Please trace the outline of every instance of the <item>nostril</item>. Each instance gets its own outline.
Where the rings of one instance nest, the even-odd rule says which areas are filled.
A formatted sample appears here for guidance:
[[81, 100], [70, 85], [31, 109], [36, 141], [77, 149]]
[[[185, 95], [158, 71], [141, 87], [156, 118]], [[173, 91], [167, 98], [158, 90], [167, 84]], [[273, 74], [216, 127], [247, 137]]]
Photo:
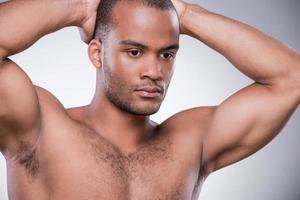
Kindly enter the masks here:
[[146, 67], [148, 68], [144, 71], [143, 76], [143, 77], [147, 77], [153, 80], [157, 80], [162, 78], [163, 76], [162, 70], [161, 70], [160, 66], [153, 66], [155, 67], [151, 66], [153, 67]]

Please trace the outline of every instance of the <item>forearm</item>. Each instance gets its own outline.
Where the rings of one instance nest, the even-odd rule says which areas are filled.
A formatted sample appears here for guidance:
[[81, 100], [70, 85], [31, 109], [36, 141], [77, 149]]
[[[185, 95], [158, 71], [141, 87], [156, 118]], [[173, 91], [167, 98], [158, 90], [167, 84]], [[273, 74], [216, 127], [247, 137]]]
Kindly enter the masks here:
[[43, 36], [67, 26], [78, 25], [83, 18], [82, 0], [14, 0], [0, 4], [0, 57], [1, 59], [17, 53], [24, 50], [30, 46], [36, 41]]
[[280, 42], [247, 25], [220, 15], [212, 13], [196, 5], [189, 5], [181, 21], [183, 29], [186, 34], [196, 38], [223, 55], [237, 68], [246, 75], [255, 81], [261, 83], [271, 85], [277, 84], [281, 80], [291, 75], [296, 73], [297, 78], [293, 75], [293, 79], [299, 78], [300, 70], [300, 56], [298, 52], [290, 49]]

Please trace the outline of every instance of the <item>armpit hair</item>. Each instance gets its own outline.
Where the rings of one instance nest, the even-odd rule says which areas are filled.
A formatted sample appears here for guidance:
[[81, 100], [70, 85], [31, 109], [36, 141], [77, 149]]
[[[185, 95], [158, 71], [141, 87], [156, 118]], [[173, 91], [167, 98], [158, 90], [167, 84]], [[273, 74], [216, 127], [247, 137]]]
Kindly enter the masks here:
[[27, 174], [29, 176], [32, 178], [36, 177], [39, 171], [39, 161], [36, 154], [36, 148], [29, 144], [24, 142], [23, 141], [20, 145], [16, 158], [17, 163], [23, 167], [24, 167]]

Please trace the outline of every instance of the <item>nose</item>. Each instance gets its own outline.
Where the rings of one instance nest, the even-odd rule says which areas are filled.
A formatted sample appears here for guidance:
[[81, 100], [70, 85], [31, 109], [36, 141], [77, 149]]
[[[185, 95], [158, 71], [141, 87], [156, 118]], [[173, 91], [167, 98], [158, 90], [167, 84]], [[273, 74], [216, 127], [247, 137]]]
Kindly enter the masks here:
[[148, 59], [147, 62], [143, 68], [141, 75], [142, 78], [148, 78], [154, 80], [162, 80], [163, 76], [163, 69], [161, 65], [157, 59], [155, 58], [150, 58], [152, 59]]

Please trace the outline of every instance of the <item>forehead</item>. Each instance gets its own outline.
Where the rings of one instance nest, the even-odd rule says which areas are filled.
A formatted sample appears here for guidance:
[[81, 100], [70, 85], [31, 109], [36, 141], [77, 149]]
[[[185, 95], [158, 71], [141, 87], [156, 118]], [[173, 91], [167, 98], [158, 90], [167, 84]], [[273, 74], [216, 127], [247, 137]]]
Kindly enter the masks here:
[[122, 40], [127, 40], [129, 39], [142, 42], [145, 44], [156, 44], [167, 45], [170, 43], [178, 42], [179, 38], [179, 24], [177, 16], [175, 10], [160, 10], [155, 8], [149, 7], [136, 3], [129, 3], [126, 1], [121, 1], [115, 5], [112, 13], [114, 24], [112, 28], [111, 33], [114, 39], [119, 41]]

